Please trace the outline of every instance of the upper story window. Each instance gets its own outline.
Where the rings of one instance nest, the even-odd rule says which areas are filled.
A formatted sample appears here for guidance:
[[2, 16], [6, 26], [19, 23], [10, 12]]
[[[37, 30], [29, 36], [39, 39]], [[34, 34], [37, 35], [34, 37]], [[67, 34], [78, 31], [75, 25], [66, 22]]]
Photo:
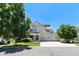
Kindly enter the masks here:
[[51, 27], [51, 25], [43, 25], [46, 27]]
[[36, 29], [32, 29], [31, 32], [34, 33], [39, 33], [40, 31]]
[[46, 29], [47, 32], [53, 33], [53, 30], [51, 29]]

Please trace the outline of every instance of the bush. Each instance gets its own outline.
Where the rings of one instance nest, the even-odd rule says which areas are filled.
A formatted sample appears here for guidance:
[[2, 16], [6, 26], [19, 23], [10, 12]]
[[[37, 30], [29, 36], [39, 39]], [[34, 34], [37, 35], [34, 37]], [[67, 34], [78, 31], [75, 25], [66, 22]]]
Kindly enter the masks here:
[[15, 40], [18, 42], [21, 42], [21, 38], [19, 38]]
[[10, 41], [7, 41], [7, 44], [10, 44]]
[[0, 45], [5, 44], [3, 40], [0, 42]]
[[31, 42], [33, 40], [30, 38], [25, 38], [20, 41], [24, 42]]
[[0, 45], [3, 45], [5, 43], [0, 42]]

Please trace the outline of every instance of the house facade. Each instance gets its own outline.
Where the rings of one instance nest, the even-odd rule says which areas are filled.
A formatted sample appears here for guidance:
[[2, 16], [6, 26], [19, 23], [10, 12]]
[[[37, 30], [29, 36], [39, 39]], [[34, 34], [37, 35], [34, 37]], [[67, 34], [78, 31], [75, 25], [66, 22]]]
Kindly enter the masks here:
[[[59, 39], [59, 38], [56, 32], [54, 32], [50, 24], [40, 24], [42, 23], [35, 21], [37, 22], [33, 22], [30, 26], [31, 32], [30, 37], [31, 35], [32, 40], [39, 41], [58, 41]], [[79, 27], [76, 27], [77, 34], [77, 38], [79, 42]]]
[[76, 26], [77, 36], [78, 42], [79, 40], [79, 27], [77, 27]]
[[38, 22], [35, 22], [30, 25], [31, 32], [30, 36], [33, 40], [38, 41], [54, 41], [58, 40], [58, 36], [57, 35], [53, 30], [50, 24], [42, 24]]

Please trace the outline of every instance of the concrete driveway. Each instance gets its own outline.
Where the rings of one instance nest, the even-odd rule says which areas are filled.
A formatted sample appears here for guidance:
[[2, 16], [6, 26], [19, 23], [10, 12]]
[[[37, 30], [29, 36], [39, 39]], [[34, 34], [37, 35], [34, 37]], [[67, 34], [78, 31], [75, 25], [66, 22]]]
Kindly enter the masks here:
[[40, 46], [43, 47], [76, 47], [76, 44], [64, 43], [63, 43], [56, 41], [52, 42], [54, 41], [50, 42], [40, 42]]

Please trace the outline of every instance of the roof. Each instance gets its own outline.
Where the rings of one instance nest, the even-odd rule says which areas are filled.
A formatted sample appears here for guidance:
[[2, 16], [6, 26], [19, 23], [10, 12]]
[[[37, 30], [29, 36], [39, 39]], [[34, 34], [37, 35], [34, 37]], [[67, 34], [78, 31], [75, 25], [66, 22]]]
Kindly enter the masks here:
[[51, 27], [51, 25], [47, 24], [49, 25], [43, 25], [46, 27]]

